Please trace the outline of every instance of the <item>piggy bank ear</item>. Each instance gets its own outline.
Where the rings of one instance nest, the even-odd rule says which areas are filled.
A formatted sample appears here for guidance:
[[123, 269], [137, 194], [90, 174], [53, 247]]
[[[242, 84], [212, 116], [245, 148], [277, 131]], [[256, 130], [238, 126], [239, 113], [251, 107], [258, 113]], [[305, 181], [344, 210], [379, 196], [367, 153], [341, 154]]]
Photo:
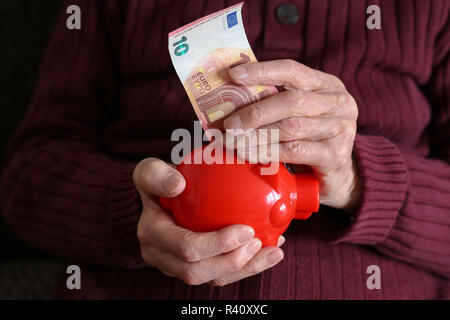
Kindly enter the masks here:
[[261, 168], [268, 167], [271, 165], [269, 164], [267, 165], [254, 165], [251, 170], [253, 174], [257, 175], [262, 181], [271, 187], [274, 191], [279, 192], [280, 180], [280, 176], [279, 172], [280, 168], [278, 168], [278, 170], [275, 174], [269, 175], [265, 175], [261, 174]]

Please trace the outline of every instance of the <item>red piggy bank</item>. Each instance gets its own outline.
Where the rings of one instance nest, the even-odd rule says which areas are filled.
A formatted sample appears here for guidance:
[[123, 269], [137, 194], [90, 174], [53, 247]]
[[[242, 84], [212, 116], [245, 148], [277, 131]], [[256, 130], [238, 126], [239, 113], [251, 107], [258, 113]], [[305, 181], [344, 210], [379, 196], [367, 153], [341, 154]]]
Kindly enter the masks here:
[[[225, 163], [201, 164], [187, 164], [185, 159], [178, 165], [177, 169], [184, 177], [186, 181], [186, 188], [180, 195], [174, 198], [160, 198], [160, 203], [164, 208], [172, 213], [177, 224], [192, 231], [203, 232], [214, 231], [233, 224], [241, 224], [248, 225], [254, 228], [256, 237], [261, 240], [263, 246], [276, 246], [279, 237], [288, 227], [292, 219], [304, 220], [319, 209], [319, 186], [316, 178], [312, 173], [291, 174], [284, 165], [280, 164], [275, 175], [262, 175], [260, 169], [269, 165], [253, 164], [247, 163], [239, 164], [234, 153], [234, 164]], [[202, 152], [204, 148], [200, 148], [193, 151], [190, 159], [194, 159], [194, 153]]]

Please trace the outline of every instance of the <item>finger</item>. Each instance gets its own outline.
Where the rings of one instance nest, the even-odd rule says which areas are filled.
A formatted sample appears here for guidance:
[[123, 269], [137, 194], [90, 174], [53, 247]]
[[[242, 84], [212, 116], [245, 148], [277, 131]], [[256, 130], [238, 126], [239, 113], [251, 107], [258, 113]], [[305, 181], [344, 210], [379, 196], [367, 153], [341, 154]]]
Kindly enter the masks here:
[[258, 252], [262, 245], [260, 240], [255, 238], [248, 243], [228, 253], [191, 263], [182, 260], [177, 257], [164, 253], [158, 256], [158, 261], [155, 265], [167, 274], [178, 278], [190, 285], [197, 285], [208, 282], [229, 273], [239, 272], [247, 263]]
[[272, 61], [248, 63], [237, 66], [229, 71], [230, 78], [236, 83], [240, 85], [268, 85], [283, 86], [287, 89], [300, 89], [306, 91], [313, 91], [333, 89], [341, 89], [344, 87], [342, 83], [337, 77], [308, 67], [293, 60], [286, 59], [284, 60], [276, 60]]
[[149, 158], [140, 162], [137, 166], [133, 174], [133, 179], [136, 186], [139, 190], [147, 195], [153, 195], [165, 197], [174, 197], [181, 193], [185, 189], [186, 182], [183, 176], [179, 172], [164, 161], [154, 158]]
[[272, 247], [265, 247], [258, 252], [239, 272], [229, 273], [221, 277], [215, 279], [209, 283], [215, 286], [221, 286], [241, 280], [260, 273], [276, 265], [283, 259], [284, 255], [283, 251], [281, 249]]
[[235, 225], [229, 226], [214, 232], [195, 232], [185, 229], [173, 224], [158, 225], [158, 221], [154, 221], [151, 232], [154, 242], [158, 244], [162, 251], [168, 252], [187, 262], [194, 262], [229, 252], [245, 244], [253, 238], [255, 233], [252, 227], [244, 225]]
[[295, 140], [295, 141], [276, 143], [265, 146], [261, 145], [250, 147], [236, 149], [238, 156], [244, 159], [255, 162], [266, 163], [273, 161], [298, 164], [303, 164], [316, 167], [329, 165], [336, 157], [332, 155], [329, 147], [325, 143], [319, 142], [313, 142], [301, 140]]
[[321, 141], [333, 138], [346, 130], [345, 123], [342, 119], [329, 117], [308, 118], [302, 117], [300, 118], [296, 117], [281, 120], [271, 124], [263, 126], [255, 130], [249, 130], [244, 134], [233, 137], [235, 141], [229, 142], [225, 145], [228, 149], [242, 148], [274, 143], [298, 140], [313, 141]]
[[246, 130], [253, 129], [288, 118], [297, 117], [316, 117], [331, 113], [342, 106], [349, 102], [350, 96], [344, 93], [323, 93], [292, 91], [286, 91], [259, 101], [236, 111], [227, 118], [224, 122], [224, 127], [229, 133], [234, 135], [241, 134]]

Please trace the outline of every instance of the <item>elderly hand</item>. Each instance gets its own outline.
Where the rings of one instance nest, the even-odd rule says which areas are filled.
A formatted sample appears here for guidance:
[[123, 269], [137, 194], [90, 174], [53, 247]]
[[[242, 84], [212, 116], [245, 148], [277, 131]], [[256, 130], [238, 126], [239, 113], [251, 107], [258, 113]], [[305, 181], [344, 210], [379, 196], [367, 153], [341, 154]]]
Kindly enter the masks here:
[[[261, 249], [261, 241], [254, 237], [254, 231], [250, 226], [242, 225], [232, 225], [213, 232], [193, 232], [176, 225], [170, 214], [165, 211], [158, 203], [157, 196], [170, 197], [175, 197], [184, 190], [186, 183], [182, 175], [173, 167], [161, 160], [154, 158], [148, 158], [139, 162], [133, 173], [133, 180], [142, 200], [143, 210], [139, 220], [137, 233], [140, 243], [143, 260], [149, 265], [157, 268], [165, 274], [180, 279], [191, 286], [205, 283], [222, 286], [254, 275], [274, 266], [283, 259], [283, 251], [276, 247], [266, 247]], [[278, 246], [282, 245], [286, 239], [279, 237]]]
[[[271, 159], [292, 164], [311, 166], [320, 183], [321, 204], [344, 210], [352, 210], [359, 202], [359, 192], [357, 174], [352, 154], [357, 124], [358, 109], [354, 99], [347, 91], [342, 82], [334, 76], [307, 67], [292, 60], [278, 60], [265, 62], [243, 64], [230, 70], [229, 75], [231, 80], [240, 85], [268, 85], [283, 86], [286, 91], [259, 101], [235, 112], [224, 121], [224, 129], [257, 129], [251, 134], [258, 134], [259, 129], [279, 129], [279, 159]], [[258, 152], [258, 145], [249, 147], [246, 153], [247, 157], [253, 152]], [[245, 135], [238, 137], [242, 139]]]

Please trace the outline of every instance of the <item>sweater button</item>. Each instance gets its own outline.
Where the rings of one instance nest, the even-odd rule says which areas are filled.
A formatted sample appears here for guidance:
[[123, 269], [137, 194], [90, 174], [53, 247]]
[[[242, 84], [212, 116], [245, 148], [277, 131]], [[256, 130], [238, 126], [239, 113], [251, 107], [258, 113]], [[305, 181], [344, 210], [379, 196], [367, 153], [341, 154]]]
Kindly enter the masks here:
[[283, 3], [285, 4], [280, 4], [276, 9], [276, 17], [279, 23], [285, 25], [292, 25], [296, 23], [299, 19], [299, 16], [298, 11], [295, 5], [290, 3]]

